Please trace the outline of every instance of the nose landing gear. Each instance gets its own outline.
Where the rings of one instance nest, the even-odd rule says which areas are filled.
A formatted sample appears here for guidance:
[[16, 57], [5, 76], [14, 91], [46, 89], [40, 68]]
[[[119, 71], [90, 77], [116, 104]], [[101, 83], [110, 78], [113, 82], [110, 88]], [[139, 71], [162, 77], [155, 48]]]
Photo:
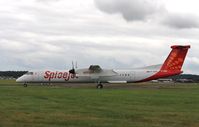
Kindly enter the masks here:
[[103, 87], [104, 86], [100, 83], [98, 83], [96, 87], [98, 89], [102, 89]]
[[26, 87], [27, 87], [27, 83], [24, 83], [23, 86]]

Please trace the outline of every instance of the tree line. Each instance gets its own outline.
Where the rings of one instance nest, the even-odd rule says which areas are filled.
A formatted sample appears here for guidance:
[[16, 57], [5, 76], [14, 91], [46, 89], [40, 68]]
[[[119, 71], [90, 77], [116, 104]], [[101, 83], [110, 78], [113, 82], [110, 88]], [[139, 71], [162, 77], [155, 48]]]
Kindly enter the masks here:
[[9, 78], [17, 78], [28, 72], [29, 71], [0, 71], [0, 77]]

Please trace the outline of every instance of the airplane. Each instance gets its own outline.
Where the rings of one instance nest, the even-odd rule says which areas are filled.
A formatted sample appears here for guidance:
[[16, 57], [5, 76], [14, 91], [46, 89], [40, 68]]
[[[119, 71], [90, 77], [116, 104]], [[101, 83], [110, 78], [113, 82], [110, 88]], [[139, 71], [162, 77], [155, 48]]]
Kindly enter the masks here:
[[97, 84], [96, 88], [103, 88], [103, 83], [133, 83], [144, 82], [161, 78], [177, 75], [183, 73], [182, 68], [185, 58], [189, 48], [190, 48], [190, 45], [175, 45], [171, 46], [171, 50], [172, 49], [166, 60], [165, 60], [163, 64], [161, 64], [149, 66], [139, 68], [131, 69], [103, 69], [98, 65], [90, 65], [90, 68], [75, 69], [73, 63], [72, 65], [72, 69], [68, 70], [56, 71], [44, 70], [46, 71], [30, 71], [20, 77], [16, 80], [16, 82], [23, 83], [25, 88], [26, 86], [27, 88], [27, 83], [95, 83]]

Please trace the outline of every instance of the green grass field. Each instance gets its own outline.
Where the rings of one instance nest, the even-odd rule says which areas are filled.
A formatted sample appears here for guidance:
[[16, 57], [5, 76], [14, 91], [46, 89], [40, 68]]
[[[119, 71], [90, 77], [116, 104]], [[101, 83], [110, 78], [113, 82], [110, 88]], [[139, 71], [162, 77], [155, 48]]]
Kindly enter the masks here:
[[[124, 88], [118, 87], [106, 87], [102, 90], [98, 90], [93, 87], [66, 87], [50, 86], [52, 87], [44, 86], [29, 86], [25, 88], [12, 81], [0, 80], [0, 127], [25, 127], [29, 126], [36, 127], [89, 127], [199, 127], [199, 84], [184, 84], [168, 85], [160, 84], [162, 85], [154, 84], [138, 84], [135, 88], [131, 85], [127, 87], [124, 84]], [[156, 87], [150, 87], [154, 85]]]

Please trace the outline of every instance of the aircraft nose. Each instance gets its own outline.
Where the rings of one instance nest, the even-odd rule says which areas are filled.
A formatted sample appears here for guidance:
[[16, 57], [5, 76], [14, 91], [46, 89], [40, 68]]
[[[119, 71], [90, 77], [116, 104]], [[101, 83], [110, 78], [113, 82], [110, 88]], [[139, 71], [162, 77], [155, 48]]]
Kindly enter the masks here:
[[20, 77], [16, 79], [16, 82], [21, 83], [19, 82], [23, 82], [23, 79], [24, 78]]

